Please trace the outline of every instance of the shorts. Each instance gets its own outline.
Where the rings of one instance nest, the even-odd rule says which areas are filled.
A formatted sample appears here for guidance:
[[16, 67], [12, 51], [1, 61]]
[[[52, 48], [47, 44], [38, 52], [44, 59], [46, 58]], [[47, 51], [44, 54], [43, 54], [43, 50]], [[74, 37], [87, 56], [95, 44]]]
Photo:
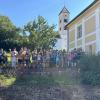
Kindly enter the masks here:
[[18, 63], [21, 64], [23, 63], [23, 60], [22, 59], [18, 59]]

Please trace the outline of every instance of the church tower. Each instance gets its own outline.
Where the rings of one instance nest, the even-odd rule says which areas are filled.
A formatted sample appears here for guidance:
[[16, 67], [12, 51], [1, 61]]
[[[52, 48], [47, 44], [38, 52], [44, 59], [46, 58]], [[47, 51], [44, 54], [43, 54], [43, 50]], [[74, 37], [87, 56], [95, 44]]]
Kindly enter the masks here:
[[59, 40], [60, 44], [60, 48], [63, 50], [64, 48], [67, 52], [68, 48], [68, 39], [67, 30], [65, 30], [65, 25], [68, 24], [69, 20], [69, 18], [70, 12], [66, 9], [65, 5], [59, 14], [59, 24], [58, 22], [59, 26], [59, 30], [58, 28], [59, 31], [58, 31], [60, 35], [60, 42]]

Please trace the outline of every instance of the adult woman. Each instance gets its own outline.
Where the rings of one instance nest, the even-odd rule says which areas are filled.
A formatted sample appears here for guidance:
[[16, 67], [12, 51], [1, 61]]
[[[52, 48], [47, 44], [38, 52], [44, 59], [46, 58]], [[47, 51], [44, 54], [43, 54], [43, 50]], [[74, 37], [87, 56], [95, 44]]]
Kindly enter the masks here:
[[12, 67], [16, 67], [17, 59], [18, 51], [17, 53], [16, 48], [14, 48], [14, 50], [12, 52]]

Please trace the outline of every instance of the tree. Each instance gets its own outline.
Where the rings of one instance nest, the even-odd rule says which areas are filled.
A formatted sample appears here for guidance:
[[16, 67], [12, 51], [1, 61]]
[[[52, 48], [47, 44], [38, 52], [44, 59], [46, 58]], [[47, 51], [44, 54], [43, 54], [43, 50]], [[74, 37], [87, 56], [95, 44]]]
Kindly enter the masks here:
[[9, 48], [13, 48], [13, 47], [18, 45], [18, 40], [17, 40], [19, 36], [20, 28], [16, 28], [16, 27], [7, 16], [4, 16], [0, 15], [0, 48], [9, 49]]
[[41, 16], [37, 16], [39, 17], [35, 20], [28, 22], [24, 27], [24, 29], [20, 28], [17, 28], [11, 21], [7, 16], [1, 16], [0, 14], [0, 48], [3, 48], [7, 50], [7, 49], [16, 47], [16, 48], [20, 49], [22, 46], [26, 46], [32, 48], [30, 49], [39, 48], [46, 49], [54, 47], [56, 42], [59, 37], [59, 33], [54, 30], [55, 29], [55, 25], [48, 25], [47, 21]]
[[48, 25], [48, 24], [46, 20], [41, 16], [37, 16], [39, 17], [35, 20], [28, 22], [27, 25], [24, 26], [24, 32], [28, 32], [29, 33], [29, 37], [30, 45], [34, 48], [40, 48], [45, 49], [54, 47], [56, 42], [58, 41], [56, 40], [60, 37], [59, 36], [58, 32], [54, 31], [55, 27], [55, 25], [50, 25], [52, 26]]
[[0, 40], [5, 40], [6, 38], [6, 40], [10, 38], [14, 37], [14, 32], [16, 28], [15, 27], [12, 23], [8, 17], [4, 16], [0, 16]]

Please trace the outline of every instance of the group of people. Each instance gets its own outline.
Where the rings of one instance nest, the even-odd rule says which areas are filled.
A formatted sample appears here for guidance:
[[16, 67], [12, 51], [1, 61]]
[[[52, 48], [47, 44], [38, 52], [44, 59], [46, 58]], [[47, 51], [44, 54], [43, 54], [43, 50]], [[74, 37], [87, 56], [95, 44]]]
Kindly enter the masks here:
[[17, 51], [15, 47], [12, 51], [10, 48], [8, 52], [7, 52], [2, 49], [0, 49], [0, 64], [2, 64], [6, 65], [10, 64], [13, 66], [11, 67], [16, 67], [17, 64], [23, 64], [21, 63], [25, 64], [29, 64], [30, 58], [30, 50], [25, 47], [23, 48], [21, 48], [20, 51]]
[[80, 59], [85, 53], [86, 52], [82, 52], [84, 51], [80, 48], [78, 49], [75, 48], [75, 49], [68, 53], [68, 58], [67, 56], [68, 60], [68, 66], [76, 66]]
[[32, 51], [28, 48], [24, 47], [24, 48], [22, 47], [18, 52], [15, 47], [13, 50], [9, 49], [9, 52], [6, 52], [2, 49], [0, 49], [0, 64], [11, 64], [12, 67], [16, 67], [17, 65], [20, 66], [28, 66], [39, 67], [37, 66], [46, 67], [50, 67], [54, 66], [59, 67], [70, 66], [74, 66], [79, 59], [80, 59], [82, 52], [82, 50], [80, 49], [77, 50], [75, 49], [71, 52], [68, 53], [64, 51], [54, 50], [53, 49], [43, 50], [39, 49], [39, 50], [36, 49]]
[[6, 52], [2, 49], [0, 49], [0, 64], [8, 64], [6, 65], [10, 64], [13, 66], [11, 67], [16, 67], [17, 65], [20, 66], [30, 66], [31, 63], [31, 66], [35, 66], [41, 64], [43, 66], [49, 66], [47, 67], [56, 65], [58, 66], [61, 61], [62, 61], [63, 57], [62, 53], [63, 54], [61, 51], [51, 49], [45, 50], [38, 49], [38, 50], [36, 49], [32, 51], [29, 49], [25, 47], [23, 48], [21, 48], [18, 52], [15, 47], [13, 50], [9, 49], [9, 52]]

